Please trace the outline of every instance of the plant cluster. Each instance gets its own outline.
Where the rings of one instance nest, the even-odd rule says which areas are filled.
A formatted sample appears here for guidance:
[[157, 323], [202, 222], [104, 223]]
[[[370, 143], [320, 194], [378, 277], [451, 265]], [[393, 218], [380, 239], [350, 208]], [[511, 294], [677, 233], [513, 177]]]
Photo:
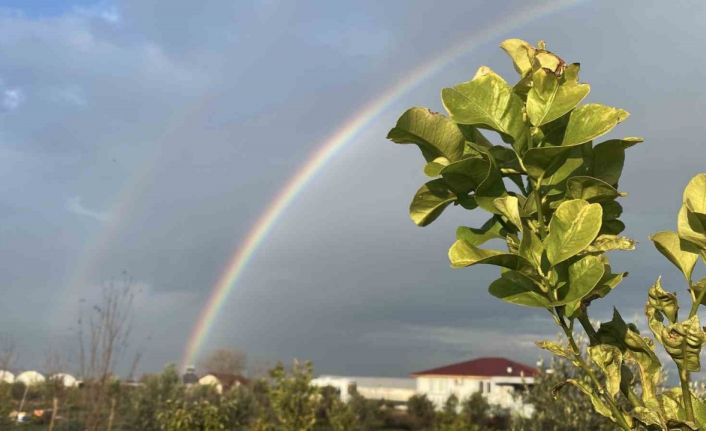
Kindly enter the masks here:
[[[490, 294], [506, 302], [546, 310], [565, 334], [568, 347], [547, 340], [537, 344], [560, 357], [567, 358], [587, 376], [588, 380], [568, 379], [555, 389], [571, 384], [590, 399], [594, 409], [622, 429], [706, 429], [706, 406], [690, 394], [690, 372], [700, 371], [699, 356], [705, 336], [697, 313], [699, 305], [706, 302], [706, 280], [692, 281], [693, 269], [700, 255], [706, 260], [706, 173], [693, 178], [685, 189], [676, 232], [659, 232], [652, 237], [657, 249], [683, 272], [691, 301], [687, 317], [680, 320], [676, 295], [662, 289], [659, 278], [648, 294], [646, 313], [654, 339], [641, 335], [635, 325], [626, 323], [616, 309], [612, 320], [595, 328], [588, 317], [591, 303], [603, 298], [622, 282], [628, 274], [613, 271], [606, 252], [635, 249], [635, 241], [624, 236], [620, 199], [626, 195], [618, 189], [627, 149], [642, 142], [642, 138], [630, 137], [593, 143], [630, 116], [625, 110], [596, 103], [581, 104], [591, 88], [579, 80], [579, 63], [568, 63], [547, 49], [543, 41], [535, 47], [519, 39], [508, 39], [501, 44], [520, 76], [513, 86], [488, 67], [480, 67], [471, 80], [442, 90], [441, 97], [448, 116], [418, 107], [405, 111], [387, 137], [397, 144], [417, 144], [425, 161], [423, 172], [431, 179], [418, 189], [410, 206], [410, 218], [421, 227], [433, 222], [449, 205], [488, 212], [488, 220], [480, 227], [459, 227], [448, 254], [452, 267], [459, 268], [483, 264], [500, 267], [500, 277], [489, 285]], [[659, 391], [657, 385], [662, 366], [655, 352], [655, 339], [675, 361], [682, 387]], [[590, 342], [587, 358], [582, 358], [573, 333], [581, 325]], [[492, 240], [501, 240], [505, 249], [487, 248], [483, 245]], [[495, 132], [503, 143], [494, 144], [483, 132]]]

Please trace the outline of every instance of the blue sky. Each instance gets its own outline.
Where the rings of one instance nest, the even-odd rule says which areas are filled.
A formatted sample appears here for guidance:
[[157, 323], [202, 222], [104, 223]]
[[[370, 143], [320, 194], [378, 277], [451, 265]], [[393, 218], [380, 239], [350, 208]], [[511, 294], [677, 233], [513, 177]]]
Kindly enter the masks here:
[[[449, 45], [497, 26], [520, 8], [540, 7], [524, 2], [449, 1], [442, 7], [425, 2], [391, 1], [328, 2], [129, 0], [112, 2], [0, 1], [0, 250], [1, 329], [17, 340], [21, 367], [40, 367], [47, 349], [61, 350], [72, 364], [81, 301], [95, 302], [101, 285], [127, 271], [134, 279], [138, 293], [131, 351], [142, 350], [141, 371], [153, 371], [178, 360], [196, 315], [233, 251], [273, 197], [322, 142], [365, 105]], [[706, 104], [703, 82], [704, 4], [695, 1], [683, 6], [585, 1], [532, 21], [469, 51], [405, 95], [377, 117], [321, 171], [291, 205], [249, 265], [220, 316], [205, 348], [238, 347], [263, 363], [295, 357], [313, 359], [318, 372], [398, 376], [476, 355], [506, 355], [531, 363], [540, 355], [531, 341], [555, 334], [546, 316], [500, 303], [487, 294], [486, 287], [496, 276], [491, 269], [451, 271], [445, 257], [456, 226], [478, 224], [482, 216], [454, 211], [427, 229], [415, 228], [406, 215], [409, 198], [424, 179], [416, 152], [387, 142], [384, 135], [404, 109], [417, 104], [440, 110], [439, 89], [469, 79], [479, 65], [487, 64], [512, 81], [514, 72], [498, 45], [505, 38], [542, 39], [566, 60], [582, 62], [582, 79], [593, 86], [589, 101], [622, 107], [633, 114], [613, 135], [646, 137], [646, 143], [630, 150], [624, 176], [626, 232], [641, 242], [637, 252], [614, 256], [614, 267], [631, 272], [631, 276], [595, 315], [605, 319], [616, 304], [627, 319], [640, 318], [647, 287], [662, 273], [668, 289], [682, 291], [677, 274], [652, 248], [647, 235], [673, 226], [681, 189], [692, 175], [705, 170], [702, 115]]]

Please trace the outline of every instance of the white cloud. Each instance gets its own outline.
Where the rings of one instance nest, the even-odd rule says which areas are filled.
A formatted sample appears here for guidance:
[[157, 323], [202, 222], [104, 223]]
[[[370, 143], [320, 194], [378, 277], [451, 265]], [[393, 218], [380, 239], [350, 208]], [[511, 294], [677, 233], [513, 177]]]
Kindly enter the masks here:
[[122, 16], [116, 6], [102, 3], [100, 4], [88, 7], [77, 7], [74, 9], [77, 14], [88, 17], [97, 18], [109, 24], [116, 25], [122, 21]]
[[110, 220], [110, 214], [107, 212], [103, 212], [90, 209], [83, 205], [81, 197], [77, 196], [67, 199], [66, 209], [71, 212], [79, 215], [89, 217], [102, 222], [106, 222]]
[[7, 112], [16, 110], [25, 100], [24, 94], [21, 89], [17, 88], [7, 88], [2, 91], [2, 99], [0, 103], [3, 110]]

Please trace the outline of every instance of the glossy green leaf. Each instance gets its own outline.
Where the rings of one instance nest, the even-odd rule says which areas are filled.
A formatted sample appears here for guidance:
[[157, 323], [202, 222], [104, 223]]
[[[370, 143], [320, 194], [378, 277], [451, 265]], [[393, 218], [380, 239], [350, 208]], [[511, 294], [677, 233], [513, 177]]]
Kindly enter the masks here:
[[546, 147], [542, 147], [530, 148], [525, 154], [523, 158], [523, 163], [528, 174], [534, 178], [538, 178], [545, 175], [547, 171], [551, 171], [553, 167], [558, 168], [565, 159], [565, 156], [573, 146], [561, 147], [563, 146], [548, 146]]
[[578, 82], [571, 80], [563, 82], [556, 74], [543, 68], [533, 71], [533, 85], [527, 95], [526, 107], [528, 116], [531, 123], [535, 126], [540, 126], [556, 119], [562, 116], [570, 111], [588, 95], [591, 87], [587, 84], [579, 84]]
[[687, 185], [683, 193], [683, 202], [688, 211], [695, 213], [706, 215], [706, 174], [702, 173], [692, 178]]
[[485, 155], [486, 159], [489, 163], [486, 177], [478, 186], [475, 191], [474, 197], [481, 208], [493, 213], [497, 213], [494, 203], [495, 199], [506, 195], [507, 193], [500, 171], [495, 163], [494, 158], [490, 155]]
[[597, 253], [616, 250], [630, 251], [635, 249], [636, 241], [624, 236], [602, 234], [597, 237], [591, 245], [587, 247], [586, 252], [593, 253]]
[[489, 287], [489, 293], [494, 296], [502, 300], [518, 305], [536, 307], [549, 308], [550, 305], [546, 298], [538, 291], [532, 280], [521, 273], [516, 271], [505, 271], [500, 278], [494, 281]]
[[515, 70], [522, 76], [528, 75], [532, 68], [532, 63], [534, 56], [535, 49], [532, 45], [525, 41], [520, 39], [507, 39], [500, 44], [500, 46], [508, 55], [512, 59]]
[[601, 298], [606, 296], [611, 291], [620, 284], [625, 277], [629, 274], [627, 272], [619, 273], [613, 273], [610, 271], [610, 267], [606, 264], [603, 278], [601, 279], [596, 287], [589, 295], [592, 298]]
[[669, 231], [663, 231], [655, 234], [650, 237], [658, 251], [661, 253], [681, 271], [687, 281], [690, 282], [695, 264], [698, 259], [698, 254], [699, 250], [690, 242], [682, 239], [675, 232]]
[[567, 180], [566, 185], [566, 199], [582, 199], [592, 203], [610, 201], [615, 199], [621, 195], [618, 191], [609, 184], [599, 179], [586, 176], [575, 176]]
[[559, 185], [569, 178], [575, 176], [582, 176], [588, 174], [587, 154], [587, 150], [590, 150], [590, 143], [570, 147], [568, 151], [560, 157], [548, 168], [542, 184], [547, 186], [554, 185]]
[[438, 157], [433, 160], [425, 164], [424, 168], [424, 172], [426, 176], [433, 177], [437, 177], [441, 174], [441, 170], [443, 170], [449, 164], [449, 160], [444, 157]]
[[463, 240], [456, 240], [449, 250], [449, 259], [452, 267], [457, 268], [465, 267], [480, 264], [489, 264], [515, 270], [533, 270], [529, 262], [525, 259], [517, 255], [497, 250], [486, 250], [478, 248]]
[[526, 146], [527, 132], [524, 120], [524, 109], [522, 100], [513, 92], [511, 87], [498, 75], [488, 68], [482, 67], [476, 74], [473, 80], [462, 83], [450, 88], [442, 89], [442, 102], [454, 122], [490, 128], [502, 134], [505, 140], [511, 140], [516, 150], [523, 152]]
[[387, 138], [398, 144], [417, 144], [428, 163], [439, 157], [444, 157], [451, 161], [459, 160], [462, 156], [465, 143], [464, 137], [455, 122], [442, 114], [431, 112], [428, 108], [415, 107], [408, 110], [398, 119], [397, 124], [388, 134]]
[[621, 204], [615, 201], [604, 201], [600, 202], [603, 209], [603, 220], [614, 220], [619, 218], [622, 215], [623, 209]]
[[522, 237], [518, 251], [520, 255], [533, 264], [535, 268], [541, 268], [541, 262], [544, 249], [542, 242], [538, 236], [528, 227], [524, 226], [522, 230]]
[[476, 152], [483, 148], [488, 149], [492, 147], [492, 143], [488, 140], [478, 128], [470, 125], [464, 124], [456, 124], [459, 128], [468, 142], [465, 150], [474, 149]]
[[706, 174], [699, 174], [692, 178], [687, 185], [683, 193], [683, 205], [679, 213], [678, 220], [678, 225], [679, 235], [683, 238], [692, 242], [702, 249], [706, 249]]
[[420, 226], [426, 226], [435, 220], [443, 211], [447, 206], [456, 200], [456, 195], [448, 189], [443, 179], [437, 179], [428, 182], [421, 187], [416, 193], [410, 205], [410, 217], [414, 223]]
[[620, 109], [598, 104], [587, 104], [579, 107], [571, 112], [564, 136], [562, 145], [576, 145], [590, 141], [608, 132], [618, 124], [626, 119], [630, 115], [625, 111]]
[[604, 265], [598, 256], [588, 255], [571, 264], [568, 269], [568, 283], [558, 289], [558, 300], [552, 301], [552, 305], [557, 306], [580, 300], [586, 296], [596, 287], [603, 276], [605, 270]]
[[440, 170], [440, 174], [444, 179], [450, 188], [457, 194], [466, 194], [473, 190], [477, 189], [480, 184], [489, 176], [490, 163], [486, 157], [471, 157], [449, 164]]
[[609, 140], [595, 146], [593, 150], [592, 176], [600, 179], [613, 186], [618, 184], [624, 166], [625, 154], [626, 149], [643, 141], [643, 139], [638, 137], [626, 137], [628, 138]]
[[620, 390], [622, 359], [622, 353], [617, 347], [606, 344], [600, 344], [588, 347], [589, 356], [594, 364], [602, 371], [606, 379], [606, 388], [611, 398], [615, 399]]
[[579, 253], [591, 244], [596, 237], [601, 227], [602, 211], [600, 204], [590, 204], [583, 200], [577, 199], [563, 202], [554, 213], [549, 224], [549, 233], [544, 243], [548, 260], [553, 266]]
[[519, 160], [515, 151], [508, 147], [503, 145], [495, 145], [487, 150], [495, 160], [496, 164], [502, 173], [507, 175], [515, 173], [525, 173], [521, 166]]
[[523, 229], [522, 228], [522, 221], [520, 215], [518, 198], [515, 196], [503, 196], [505, 197], [498, 198], [494, 200], [494, 205], [498, 212], [503, 216], [519, 230]]
[[462, 226], [458, 227], [456, 231], [456, 240], [463, 240], [475, 246], [478, 246], [492, 239], [500, 238], [504, 238], [505, 235], [504, 228], [500, 222], [494, 217], [484, 223], [481, 228], [473, 228]]
[[678, 214], [677, 223], [679, 237], [694, 244], [703, 250], [706, 249], [706, 222], [699, 217], [697, 213], [690, 212], [685, 205], [682, 205]]
[[561, 146], [569, 119], [570, 115], [566, 115], [539, 127], [534, 127], [530, 129], [531, 134], [533, 141], [539, 144], [534, 146], [542, 147]]
[[603, 220], [600, 232], [598, 232], [602, 235], [618, 235], [625, 230], [625, 225], [622, 221], [618, 220]]
[[557, 356], [573, 361], [573, 353], [567, 347], [563, 346], [556, 342], [545, 340], [534, 342], [540, 349], [546, 350], [552, 353]]

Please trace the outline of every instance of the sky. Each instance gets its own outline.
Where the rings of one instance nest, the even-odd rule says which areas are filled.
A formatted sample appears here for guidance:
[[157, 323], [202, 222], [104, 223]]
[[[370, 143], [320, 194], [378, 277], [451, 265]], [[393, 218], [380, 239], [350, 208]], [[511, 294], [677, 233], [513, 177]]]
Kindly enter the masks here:
[[[139, 372], [153, 372], [180, 360], [187, 338], [217, 279], [262, 212], [293, 175], [327, 139], [368, 104], [455, 43], [482, 38], [511, 18], [554, 3], [517, 1], [491, 2], [460, 0], [438, 4], [397, 0], [342, 2], [136, 0], [79, 2], [4, 0], [0, 2], [0, 196], [0, 336], [15, 340], [19, 356], [15, 368], [41, 368], [49, 351], [60, 351], [75, 370], [78, 321], [100, 297], [101, 288], [129, 273], [136, 297], [129, 347], [118, 364], [123, 371], [140, 351]], [[593, 86], [587, 101], [622, 107], [633, 115], [609, 136], [644, 136], [646, 142], [629, 150], [623, 178], [626, 233], [640, 242], [636, 252], [613, 255], [613, 268], [630, 272], [630, 277], [593, 312], [596, 319], [608, 319], [614, 305], [630, 320], [641, 320], [647, 289], [661, 273], [667, 289], [684, 293], [679, 274], [653, 248], [647, 236], [658, 230], [673, 229], [683, 187], [691, 176], [706, 170], [703, 135], [706, 89], [703, 83], [706, 3], [692, 1], [679, 4], [582, 1], [558, 9], [478, 43], [412, 88], [377, 115], [321, 169], [291, 203], [251, 259], [207, 337], [202, 353], [221, 347], [243, 349], [255, 364], [296, 358], [313, 360], [317, 374], [397, 376], [479, 356], [499, 355], [533, 364], [540, 355], [532, 341], [557, 335], [547, 314], [502, 303], [487, 294], [487, 285], [497, 276], [493, 268], [450, 270], [446, 256], [456, 225], [480, 225], [483, 214], [451, 209], [429, 228], [418, 228], [408, 219], [407, 204], [424, 178], [417, 150], [385, 141], [386, 134], [406, 107], [423, 105], [441, 111], [439, 89], [470, 79], [478, 66], [487, 65], [514, 82], [511, 64], [498, 45], [504, 38], [545, 39], [549, 49], [571, 62], [582, 62], [581, 79]]]

